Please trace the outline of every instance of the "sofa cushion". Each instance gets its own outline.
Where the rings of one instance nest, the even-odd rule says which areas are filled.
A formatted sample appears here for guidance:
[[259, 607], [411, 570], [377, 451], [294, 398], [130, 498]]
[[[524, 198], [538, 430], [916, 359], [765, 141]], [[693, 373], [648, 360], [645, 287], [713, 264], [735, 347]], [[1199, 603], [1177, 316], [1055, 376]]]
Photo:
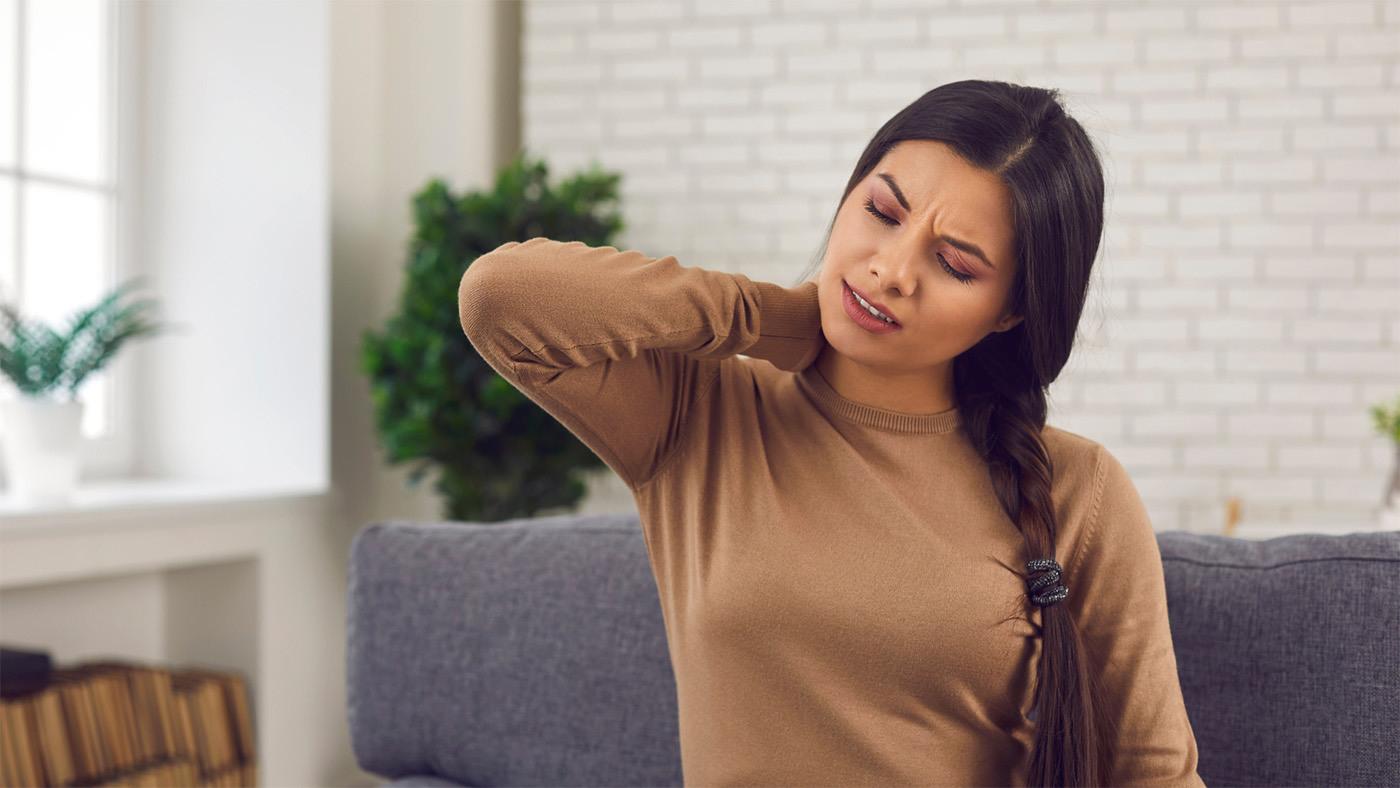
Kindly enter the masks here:
[[408, 775], [394, 780], [385, 784], [385, 788], [465, 788], [461, 783], [432, 775]]
[[1164, 566], [1173, 641], [1184, 698], [1199, 748], [1198, 772], [1207, 785], [1400, 785], [1400, 713], [1400, 543], [1400, 532], [1367, 532], [1342, 536], [1301, 534], [1260, 541], [1174, 531], [1157, 534]]
[[393, 778], [432, 774], [471, 786], [536, 785], [682, 786], [676, 692], [657, 589], [645, 551], [637, 515], [543, 517], [484, 524], [391, 521], [369, 525], [355, 536], [349, 567], [347, 672], [350, 733], [357, 761], [364, 770]]

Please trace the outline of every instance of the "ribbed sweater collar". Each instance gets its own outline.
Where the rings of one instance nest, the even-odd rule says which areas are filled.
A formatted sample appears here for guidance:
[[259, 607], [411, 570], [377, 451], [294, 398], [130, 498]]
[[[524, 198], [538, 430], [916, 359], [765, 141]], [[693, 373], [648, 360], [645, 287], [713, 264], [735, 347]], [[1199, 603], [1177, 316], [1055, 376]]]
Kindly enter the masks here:
[[957, 407], [933, 414], [917, 414], [885, 409], [864, 404], [845, 398], [834, 390], [813, 363], [796, 374], [799, 385], [808, 393], [819, 408], [827, 414], [866, 426], [895, 432], [915, 434], [943, 434], [955, 431], [962, 423], [960, 412]]

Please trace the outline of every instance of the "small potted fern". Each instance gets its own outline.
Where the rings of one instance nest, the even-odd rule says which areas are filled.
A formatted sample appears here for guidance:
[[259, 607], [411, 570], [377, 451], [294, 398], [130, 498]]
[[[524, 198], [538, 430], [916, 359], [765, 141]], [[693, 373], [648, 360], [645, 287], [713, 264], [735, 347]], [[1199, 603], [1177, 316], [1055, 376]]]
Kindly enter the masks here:
[[155, 303], [143, 300], [124, 307], [116, 302], [142, 279], [138, 278], [118, 287], [93, 308], [73, 314], [67, 329], [61, 333], [37, 321], [26, 320], [15, 305], [0, 300], [0, 370], [18, 390], [20, 397], [0, 402], [0, 417], [4, 424], [3, 447], [9, 493], [32, 500], [65, 499], [76, 486], [79, 473], [80, 429], [85, 403], [78, 399], [78, 390], [82, 383], [109, 363], [126, 340], [157, 332], [162, 327], [143, 321], [141, 312]]
[[1394, 403], [1388, 406], [1380, 404], [1373, 405], [1370, 409], [1375, 430], [1390, 439], [1395, 454], [1392, 472], [1386, 489], [1382, 498], [1382, 508], [1380, 520], [1381, 528], [1388, 530], [1400, 530], [1400, 396], [1396, 396]]

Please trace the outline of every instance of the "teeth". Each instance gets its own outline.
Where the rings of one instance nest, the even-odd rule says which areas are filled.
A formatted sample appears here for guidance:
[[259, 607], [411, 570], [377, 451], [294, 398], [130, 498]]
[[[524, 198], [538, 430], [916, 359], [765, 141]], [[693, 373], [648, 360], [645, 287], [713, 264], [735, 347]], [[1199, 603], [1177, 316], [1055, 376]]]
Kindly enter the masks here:
[[861, 305], [865, 309], [874, 316], [888, 323], [893, 323], [893, 321], [882, 313], [877, 310], [852, 290], [852, 295]]

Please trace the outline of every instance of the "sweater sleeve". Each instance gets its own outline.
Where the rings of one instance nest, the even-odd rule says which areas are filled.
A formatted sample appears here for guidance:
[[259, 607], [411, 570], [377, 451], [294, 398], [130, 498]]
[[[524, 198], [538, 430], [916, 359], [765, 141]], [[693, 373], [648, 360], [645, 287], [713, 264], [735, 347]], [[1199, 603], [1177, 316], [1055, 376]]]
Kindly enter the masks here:
[[1086, 536], [1063, 581], [1071, 590], [1065, 602], [1070, 608], [1092, 660], [1091, 673], [1096, 673], [1107, 691], [1113, 757], [1108, 785], [1157, 786], [1204, 786], [1197, 772], [1197, 745], [1184, 703], [1169, 623], [1163, 565], [1156, 534], [1140, 496], [1122, 464], [1103, 446], [1098, 449], [1096, 505]]
[[716, 379], [720, 360], [740, 354], [767, 360], [787, 371], [800, 371], [815, 360], [823, 344], [815, 281], [789, 288], [731, 273], [681, 266], [673, 255], [655, 259], [636, 251], [536, 238], [504, 244], [471, 262], [459, 285], [459, 312], [463, 331], [488, 364], [581, 439], [634, 490], [649, 481], [679, 447], [688, 417]]

